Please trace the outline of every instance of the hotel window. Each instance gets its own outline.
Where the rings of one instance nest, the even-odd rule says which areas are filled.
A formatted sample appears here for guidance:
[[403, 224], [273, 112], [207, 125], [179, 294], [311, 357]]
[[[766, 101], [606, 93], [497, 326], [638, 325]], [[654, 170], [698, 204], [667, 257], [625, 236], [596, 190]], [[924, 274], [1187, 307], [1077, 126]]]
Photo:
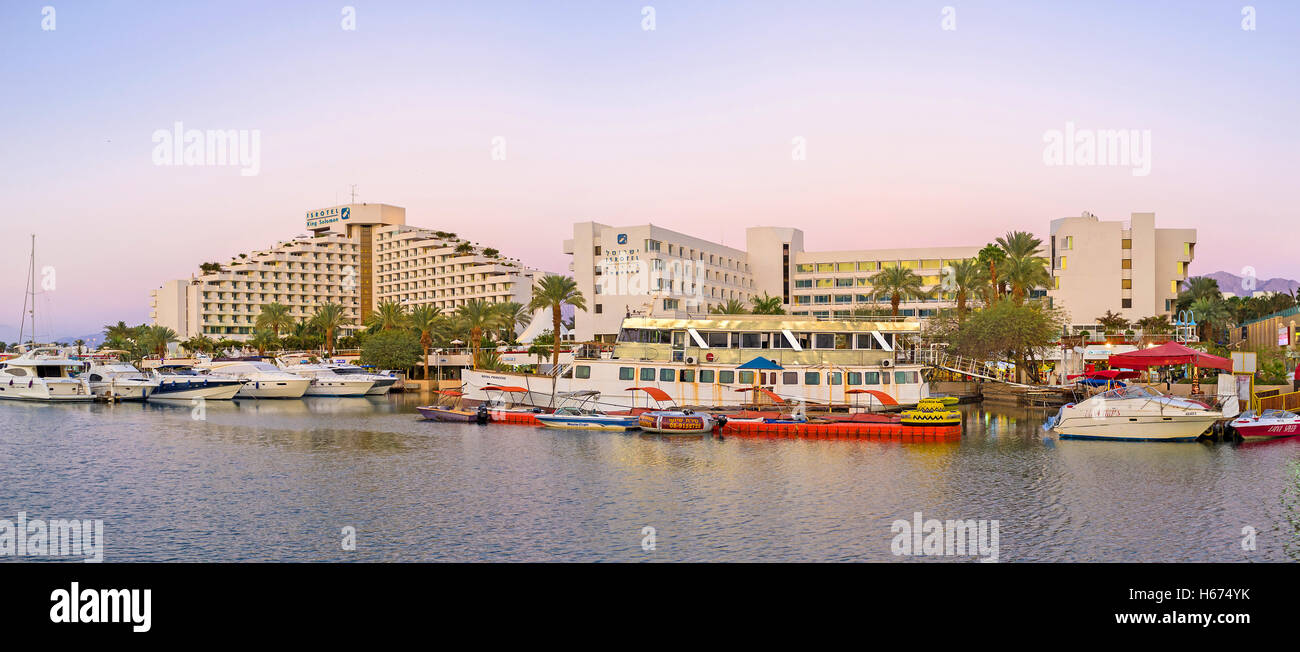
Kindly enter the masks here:
[[740, 371], [739, 379], [741, 384], [753, 384], [754, 380], [754, 371], [745, 371]]
[[715, 380], [715, 370], [699, 370], [699, 382], [705, 384], [712, 384]]
[[1121, 260], [1121, 269], [1132, 269], [1132, 258], [1125, 258]]
[[1053, 289], [1055, 289], [1059, 290], [1060, 288], [1060, 277], [1053, 277]]
[[900, 266], [906, 269], [918, 269], [920, 266], [920, 260], [905, 260], [900, 262]]
[[891, 269], [897, 267], [898, 265], [897, 261], [880, 261], [880, 269]]
[[820, 288], [821, 287], [827, 287], [825, 288], [833, 287], [835, 283], [835, 279], [823, 278], [816, 280], [816, 286]]
[[845, 304], [853, 302], [853, 295], [847, 294], [838, 294], [834, 296], [834, 303], [841, 303]]
[[1121, 279], [1121, 285], [1122, 289], [1132, 289], [1132, 279]]
[[847, 272], [856, 271], [856, 263], [852, 262], [840, 262], [835, 264], [837, 272]]
[[679, 306], [679, 299], [664, 299], [664, 310], [676, 310]]
[[830, 303], [830, 295], [814, 295], [814, 303]]
[[673, 382], [675, 375], [673, 368], [664, 368], [660, 370], [660, 381], [665, 382]]
[[815, 265], [811, 264], [798, 264], [796, 267], [796, 271], [802, 273], [808, 273], [816, 271]]
[[834, 265], [831, 263], [817, 263], [817, 272], [834, 272]]
[[1179, 290], [1178, 285], [1178, 281], [1174, 279], [1171, 283], [1171, 293], [1178, 294]]
[[1184, 255], [1190, 258], [1193, 256], [1194, 248], [1194, 243], [1187, 242], [1189, 243], [1184, 243]]
[[855, 281], [856, 286], [863, 287], [870, 287], [870, 283], [868, 278], [862, 277], [857, 277]]
[[815, 386], [820, 384], [820, 372], [805, 372], [804, 383], [806, 385]]
[[720, 384], [730, 384], [734, 382], [735, 372], [730, 370], [718, 371], [718, 379]]
[[591, 372], [590, 366], [583, 365], [575, 366], [574, 377], [580, 379], [589, 379]]
[[634, 368], [630, 367], [619, 367], [619, 381], [629, 381], [633, 380], [635, 376], [635, 372]]
[[878, 262], [874, 261], [860, 261], [858, 264], [859, 271], [876, 271], [880, 268]]
[[924, 269], [941, 269], [943, 265], [942, 261], [938, 259], [928, 259], [922, 261], [921, 267]]
[[1121, 308], [1132, 308], [1132, 298], [1123, 298]]
[[835, 287], [852, 287], [854, 284], [854, 278], [839, 278], [835, 280]]
[[797, 295], [793, 297], [795, 304], [806, 304], [810, 303], [808, 296], [804, 295]]
[[645, 242], [645, 252], [657, 252], [661, 251], [661, 242], [656, 240], [647, 239]]
[[1058, 261], [1058, 265], [1057, 269], [1063, 270], [1067, 270], [1067, 256], [1060, 256]]
[[922, 283], [925, 285], [937, 285], [941, 282], [940, 275], [927, 275], [922, 277]]
[[653, 381], [655, 378], [655, 368], [641, 368], [640, 373], [640, 381]]
[[796, 279], [794, 287], [798, 289], [803, 288], [810, 288], [814, 285], [812, 279]]
[[594, 304], [594, 314], [603, 314], [603, 304]]
[[691, 383], [695, 382], [695, 370], [691, 369], [681, 369], [679, 375], [679, 380], [682, 382]]
[[1124, 250], [1132, 250], [1132, 239], [1127, 238], [1121, 240], [1121, 248]]

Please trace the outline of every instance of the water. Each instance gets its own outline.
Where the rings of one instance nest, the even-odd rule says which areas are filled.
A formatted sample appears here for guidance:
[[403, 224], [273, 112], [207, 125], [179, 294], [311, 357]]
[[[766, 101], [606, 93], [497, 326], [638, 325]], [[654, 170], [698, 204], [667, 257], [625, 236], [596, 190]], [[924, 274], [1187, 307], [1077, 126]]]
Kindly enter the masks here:
[[[1300, 558], [1300, 440], [1246, 445], [1061, 441], [1039, 430], [1046, 411], [983, 405], [965, 406], [967, 434], [954, 443], [687, 438], [434, 423], [419, 419], [415, 397], [208, 402], [201, 421], [187, 404], [52, 405], [0, 403], [0, 517], [104, 519], [107, 561], [437, 561], [442, 560], [735, 561], [893, 561], [891, 523], [920, 511], [926, 518], [999, 520], [1001, 561], [1286, 561]], [[342, 551], [343, 527], [357, 529], [357, 550]], [[1256, 529], [1256, 551], [1242, 550], [1242, 530]], [[655, 550], [642, 550], [644, 527], [654, 527]]]

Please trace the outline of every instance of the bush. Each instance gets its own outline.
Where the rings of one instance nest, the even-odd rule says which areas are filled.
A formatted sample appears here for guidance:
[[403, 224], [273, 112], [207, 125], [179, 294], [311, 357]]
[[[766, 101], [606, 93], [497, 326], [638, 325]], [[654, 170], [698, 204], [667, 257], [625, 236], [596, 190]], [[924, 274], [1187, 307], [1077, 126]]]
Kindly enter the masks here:
[[361, 363], [375, 366], [382, 369], [391, 369], [408, 370], [421, 363], [422, 350], [418, 336], [410, 332], [390, 330], [373, 334], [365, 338], [360, 357]]

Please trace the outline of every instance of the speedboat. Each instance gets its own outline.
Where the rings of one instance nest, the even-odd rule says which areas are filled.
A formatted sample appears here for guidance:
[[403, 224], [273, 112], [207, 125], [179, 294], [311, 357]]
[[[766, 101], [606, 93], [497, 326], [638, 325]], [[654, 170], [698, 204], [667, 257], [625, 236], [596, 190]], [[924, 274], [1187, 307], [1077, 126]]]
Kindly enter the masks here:
[[311, 379], [282, 370], [266, 362], [245, 360], [210, 362], [198, 368], [217, 378], [234, 379], [244, 381], [236, 394], [236, 398], [298, 398], [303, 396], [311, 383]]
[[474, 409], [468, 409], [463, 406], [463, 393], [455, 390], [441, 390], [436, 392], [439, 397], [438, 403], [432, 405], [418, 406], [417, 411], [426, 419], [435, 421], [486, 424], [491, 420], [487, 405], [481, 405]]
[[115, 400], [145, 400], [156, 390], [160, 381], [147, 375], [130, 363], [114, 359], [110, 360], [99, 359], [92, 362], [86, 374], [93, 394], [97, 397]]
[[[638, 416], [638, 427], [645, 432], [667, 435], [709, 434], [720, 422], [720, 418], [706, 413], [698, 413], [691, 410], [677, 407], [668, 394], [662, 390], [654, 387], [630, 387], [629, 391], [641, 391], [646, 393], [649, 400], [655, 401], [656, 409], [643, 412]], [[663, 403], [668, 403], [670, 407], [664, 408]]]
[[538, 414], [544, 412], [542, 408], [529, 404], [524, 403], [519, 399], [528, 397], [530, 392], [527, 388], [515, 386], [489, 385], [482, 388], [483, 392], [490, 398], [483, 404], [486, 404], [494, 420], [507, 421], [511, 415], [525, 415]]
[[1166, 395], [1150, 387], [1131, 385], [1100, 393], [1076, 404], [1067, 404], [1046, 424], [1063, 439], [1093, 439], [1135, 441], [1194, 441], [1219, 419], [1223, 418], [1223, 414], [1196, 400]]
[[1228, 424], [1244, 441], [1288, 437], [1300, 435], [1300, 415], [1289, 411], [1273, 409], [1266, 409], [1261, 413], [1251, 410], [1244, 411]]
[[289, 364], [281, 362], [281, 369], [309, 379], [310, 383], [305, 392], [306, 396], [358, 397], [366, 395], [374, 385], [374, 380], [337, 374], [330, 366], [319, 364]]
[[25, 352], [21, 355], [0, 363], [0, 399], [61, 402], [68, 401], [91, 401], [95, 399], [88, 381], [76, 374], [83, 369], [83, 363], [69, 358], [56, 347], [38, 347]]
[[234, 398], [243, 384], [242, 380], [214, 376], [207, 374], [200, 374], [191, 367], [183, 365], [162, 365], [152, 371], [153, 378], [159, 382], [158, 386], [148, 398], [153, 401], [162, 400], [191, 400], [195, 399], [214, 400], [226, 400]]
[[376, 373], [351, 364], [331, 364], [327, 365], [335, 374], [356, 380], [369, 380], [373, 382], [373, 386], [367, 391], [365, 395], [383, 395], [388, 393], [399, 380], [396, 376], [385, 373]]
[[560, 429], [582, 429], [589, 430], [622, 431], [639, 428], [637, 415], [625, 414], [621, 415], [609, 414], [590, 407], [599, 403], [600, 392], [593, 390], [584, 390], [557, 394], [565, 400], [552, 414], [539, 414], [534, 417], [544, 427]]

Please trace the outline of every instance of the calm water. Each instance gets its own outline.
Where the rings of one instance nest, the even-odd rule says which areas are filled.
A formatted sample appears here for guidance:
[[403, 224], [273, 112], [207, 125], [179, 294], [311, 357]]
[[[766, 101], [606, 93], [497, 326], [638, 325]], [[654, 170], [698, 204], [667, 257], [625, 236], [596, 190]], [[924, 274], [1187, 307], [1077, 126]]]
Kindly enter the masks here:
[[[995, 406], [965, 406], [967, 433], [959, 443], [919, 443], [690, 438], [664, 439], [644, 435], [551, 431], [521, 426], [462, 426], [421, 421], [412, 395], [383, 398], [208, 402], [205, 420], [194, 420], [190, 407], [149, 404], [44, 405], [0, 403], [0, 518], [96, 518], [105, 520], [106, 561], [324, 561], [535, 560], [664, 561], [900, 560], [890, 553], [891, 523], [920, 511], [929, 519], [999, 519], [1002, 561], [1286, 561], [1300, 558], [1300, 440], [1244, 445], [1059, 441], [1039, 430], [1045, 412]], [[344, 525], [358, 529], [357, 551], [340, 550]], [[1257, 551], [1241, 550], [1244, 526], [1257, 529]], [[643, 551], [642, 527], [655, 527], [656, 550]]]

